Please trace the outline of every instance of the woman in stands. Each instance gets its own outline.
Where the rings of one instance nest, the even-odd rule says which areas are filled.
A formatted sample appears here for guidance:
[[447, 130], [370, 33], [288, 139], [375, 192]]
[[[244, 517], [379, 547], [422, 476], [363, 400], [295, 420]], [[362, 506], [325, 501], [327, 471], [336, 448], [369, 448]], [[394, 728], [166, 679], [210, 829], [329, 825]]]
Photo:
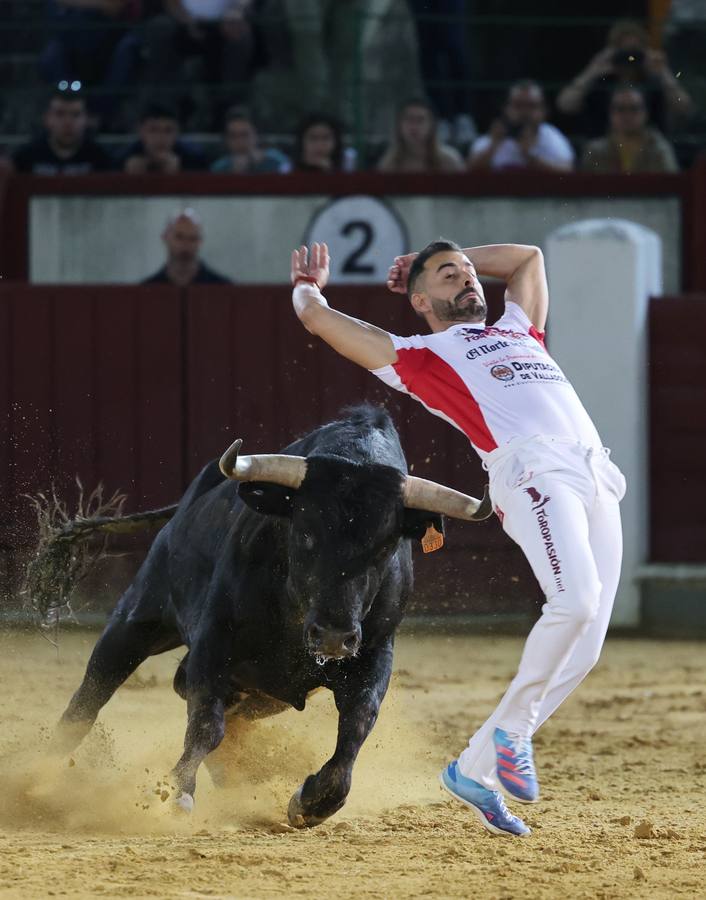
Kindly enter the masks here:
[[462, 157], [455, 148], [441, 143], [438, 138], [436, 117], [431, 107], [423, 100], [411, 100], [404, 104], [398, 111], [395, 130], [391, 143], [376, 166], [379, 171], [390, 172], [450, 172], [463, 171], [464, 167]]

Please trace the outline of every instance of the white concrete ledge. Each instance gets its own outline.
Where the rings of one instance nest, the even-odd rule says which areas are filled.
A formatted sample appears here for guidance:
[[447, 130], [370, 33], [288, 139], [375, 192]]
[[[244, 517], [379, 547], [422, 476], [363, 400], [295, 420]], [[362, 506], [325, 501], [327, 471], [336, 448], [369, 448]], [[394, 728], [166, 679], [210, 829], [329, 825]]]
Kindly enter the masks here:
[[706, 583], [706, 564], [673, 563], [654, 563], [640, 566], [635, 573], [635, 579], [642, 582], [647, 581], [701, 582]]

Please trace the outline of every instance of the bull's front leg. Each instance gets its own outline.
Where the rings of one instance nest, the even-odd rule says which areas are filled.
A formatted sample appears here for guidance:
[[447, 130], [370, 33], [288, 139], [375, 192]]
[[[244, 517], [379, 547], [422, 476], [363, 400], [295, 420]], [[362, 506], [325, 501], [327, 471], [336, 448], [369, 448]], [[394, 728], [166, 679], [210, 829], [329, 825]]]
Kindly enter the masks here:
[[228, 681], [229, 633], [227, 628], [213, 629], [205, 628], [198, 642], [192, 645], [186, 658], [181, 662], [183, 673], [180, 677], [178, 687], [187, 699], [187, 724], [183, 754], [172, 771], [178, 791], [176, 802], [183, 809], [190, 812], [193, 807], [197, 770], [206, 757], [219, 746], [225, 734], [226, 686]]
[[207, 755], [218, 747], [225, 735], [225, 708], [222, 700], [217, 696], [205, 694], [188, 697], [188, 721], [184, 744], [184, 752], [172, 772], [178, 791], [176, 799], [177, 805], [189, 813], [193, 809], [197, 770]]
[[391, 638], [383, 645], [373, 649], [359, 659], [347, 663], [345, 676], [332, 688], [339, 713], [338, 737], [334, 754], [315, 775], [310, 775], [291, 798], [288, 813], [291, 824], [300, 827], [314, 827], [336, 812], [344, 805], [350, 789], [353, 766], [361, 747], [375, 724], [381, 704], [388, 687], [392, 669], [393, 639]]

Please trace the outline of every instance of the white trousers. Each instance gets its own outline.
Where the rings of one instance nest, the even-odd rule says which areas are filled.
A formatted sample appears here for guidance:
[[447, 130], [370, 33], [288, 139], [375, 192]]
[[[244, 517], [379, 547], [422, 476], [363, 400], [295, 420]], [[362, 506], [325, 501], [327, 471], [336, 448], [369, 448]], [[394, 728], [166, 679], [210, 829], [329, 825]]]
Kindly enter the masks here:
[[461, 773], [491, 789], [498, 789], [493, 733], [496, 727], [530, 737], [585, 677], [598, 660], [606, 634], [619, 579], [622, 554], [622, 536], [619, 503], [625, 492], [625, 479], [603, 448], [589, 448], [567, 440], [540, 437], [508, 444], [490, 454], [486, 462], [493, 502], [507, 534], [522, 548], [546, 597], [541, 615], [528, 636], [516, 675], [494, 712], [470, 740], [458, 759]]

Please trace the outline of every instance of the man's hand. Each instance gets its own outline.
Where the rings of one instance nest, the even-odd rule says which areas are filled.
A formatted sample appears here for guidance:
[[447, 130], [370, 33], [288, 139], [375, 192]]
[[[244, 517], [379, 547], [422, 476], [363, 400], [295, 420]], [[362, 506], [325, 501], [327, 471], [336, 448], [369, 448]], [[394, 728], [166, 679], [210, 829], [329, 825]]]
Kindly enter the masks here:
[[329, 279], [329, 251], [326, 243], [314, 243], [311, 248], [311, 253], [304, 244], [298, 249], [292, 251], [291, 260], [291, 281], [294, 285], [298, 277], [314, 278], [322, 291]]
[[396, 293], [406, 294], [409, 272], [413, 261], [419, 253], [414, 252], [406, 255], [395, 257], [393, 264], [389, 269], [386, 283], [389, 290]]
[[[295, 285], [292, 295], [293, 306], [297, 316], [308, 331], [321, 338], [340, 354], [367, 369], [375, 369], [397, 362], [397, 355], [390, 335], [381, 329], [330, 308], [321, 291], [328, 282], [329, 274], [329, 253], [326, 243], [314, 243], [309, 250], [304, 245], [291, 253], [291, 281]], [[296, 284], [298, 278], [315, 279], [319, 288], [304, 281]], [[401, 257], [395, 262], [408, 258]]]
[[528, 124], [523, 127], [517, 139], [517, 143], [522, 154], [526, 158], [530, 155], [530, 151], [534, 148], [537, 138], [537, 130], [535, 126]]
[[499, 117], [494, 120], [491, 124], [488, 131], [488, 136], [490, 137], [491, 143], [495, 148], [500, 143], [508, 137], [507, 125], [503, 119]]

